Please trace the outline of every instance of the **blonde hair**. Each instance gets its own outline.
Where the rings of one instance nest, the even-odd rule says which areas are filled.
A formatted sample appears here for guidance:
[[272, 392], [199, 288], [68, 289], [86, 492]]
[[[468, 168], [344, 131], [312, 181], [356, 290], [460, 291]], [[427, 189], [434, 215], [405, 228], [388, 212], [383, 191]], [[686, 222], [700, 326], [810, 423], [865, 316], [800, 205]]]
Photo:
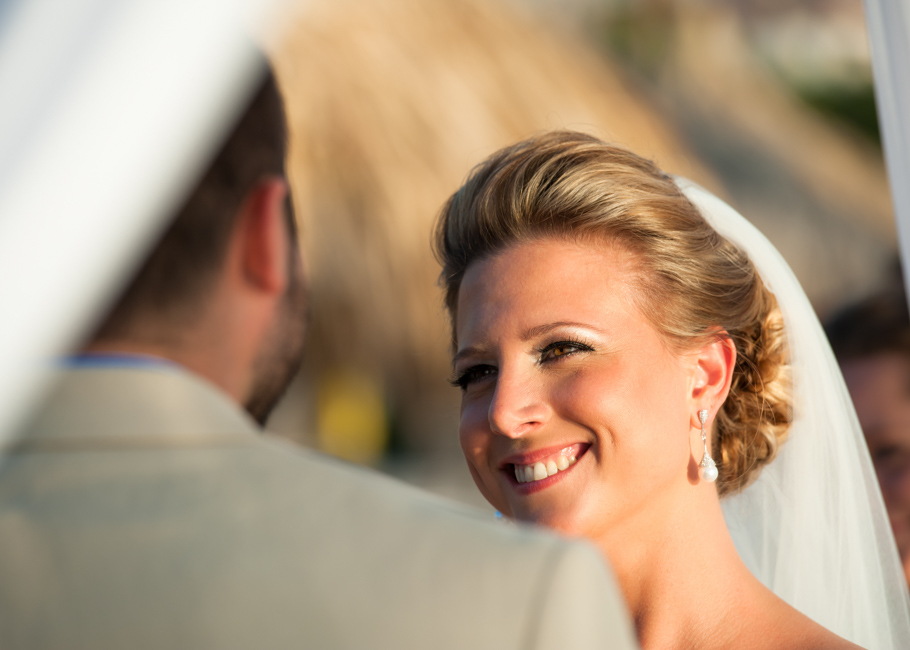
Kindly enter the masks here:
[[690, 349], [719, 335], [731, 337], [738, 353], [730, 393], [716, 419], [713, 447], [719, 470], [718, 489], [721, 495], [737, 491], [748, 485], [775, 456], [788, 432], [791, 408], [788, 357], [782, 317], [775, 298], [765, 287], [748, 256], [716, 233], [670, 178], [653, 163], [622, 148], [605, 143], [587, 134], [558, 130], [535, 137], [499, 151], [479, 166], [444, 206], [436, 226], [435, 249], [442, 266], [447, 308], [454, 324], [460, 283], [469, 265], [517, 243], [545, 237], [616, 241], [638, 257], [638, 307], [675, 350]]

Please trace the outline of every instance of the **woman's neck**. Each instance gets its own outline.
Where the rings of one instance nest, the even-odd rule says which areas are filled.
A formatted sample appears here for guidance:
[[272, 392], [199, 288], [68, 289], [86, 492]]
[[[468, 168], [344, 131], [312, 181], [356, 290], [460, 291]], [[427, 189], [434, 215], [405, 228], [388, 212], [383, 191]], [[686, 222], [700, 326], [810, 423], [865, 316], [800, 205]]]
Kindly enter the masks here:
[[728, 613], [773, 596], [752, 576], [739, 557], [725, 524], [717, 496], [709, 492], [713, 486], [703, 484], [685, 491], [682, 499], [667, 498], [673, 507], [653, 509], [607, 530], [596, 540], [614, 568], [635, 624], [643, 648], [656, 647], [666, 648], [710, 645], [723, 646], [724, 640], [736, 635], [736, 630], [731, 628], [739, 618]]

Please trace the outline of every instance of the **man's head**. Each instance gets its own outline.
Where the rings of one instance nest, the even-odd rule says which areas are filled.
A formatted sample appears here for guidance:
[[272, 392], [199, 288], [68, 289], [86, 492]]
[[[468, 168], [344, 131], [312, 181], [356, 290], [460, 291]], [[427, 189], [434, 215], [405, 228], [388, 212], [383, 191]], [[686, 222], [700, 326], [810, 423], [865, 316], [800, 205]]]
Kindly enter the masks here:
[[839, 362], [866, 438], [886, 504], [908, 581], [910, 581], [910, 316], [902, 286], [897, 283], [889, 289], [847, 308], [833, 318], [826, 326], [828, 336]]
[[273, 74], [268, 70], [234, 127], [152, 253], [92, 336], [87, 349], [154, 354], [172, 359], [217, 383], [245, 407], [262, 423], [294, 375], [301, 359], [305, 314], [305, 286], [297, 241], [297, 232], [285, 178], [286, 126], [282, 102]]

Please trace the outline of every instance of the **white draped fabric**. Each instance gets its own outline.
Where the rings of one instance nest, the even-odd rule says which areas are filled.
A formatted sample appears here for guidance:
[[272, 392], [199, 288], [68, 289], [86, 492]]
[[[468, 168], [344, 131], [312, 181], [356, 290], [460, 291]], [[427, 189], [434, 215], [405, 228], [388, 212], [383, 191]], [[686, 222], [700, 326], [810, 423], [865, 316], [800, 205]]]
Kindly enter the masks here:
[[864, 0], [875, 83], [875, 91], [880, 127], [897, 222], [899, 239], [907, 288], [910, 290], [910, 265], [907, 261], [910, 250], [910, 64], [910, 0]]
[[221, 137], [239, 99], [255, 78], [259, 62], [247, 29], [262, 22], [276, 0], [11, 0], [0, 5], [0, 244], [0, 445], [38, 396], [50, 359], [69, 349], [162, 227], [161, 221], [195, 180], [212, 144]]

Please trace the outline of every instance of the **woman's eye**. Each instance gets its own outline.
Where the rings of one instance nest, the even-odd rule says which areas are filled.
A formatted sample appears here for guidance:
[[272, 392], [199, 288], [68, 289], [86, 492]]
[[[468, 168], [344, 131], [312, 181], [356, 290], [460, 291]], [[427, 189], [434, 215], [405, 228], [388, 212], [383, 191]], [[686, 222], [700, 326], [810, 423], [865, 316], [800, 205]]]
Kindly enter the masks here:
[[540, 351], [540, 362], [544, 362], [564, 357], [584, 351], [590, 351], [594, 350], [588, 345], [579, 342], [567, 341], [561, 341], [548, 345]]
[[456, 386], [460, 387], [463, 391], [467, 389], [469, 385], [485, 379], [496, 374], [496, 367], [485, 365], [477, 365], [469, 368], [457, 376], [451, 383]]

